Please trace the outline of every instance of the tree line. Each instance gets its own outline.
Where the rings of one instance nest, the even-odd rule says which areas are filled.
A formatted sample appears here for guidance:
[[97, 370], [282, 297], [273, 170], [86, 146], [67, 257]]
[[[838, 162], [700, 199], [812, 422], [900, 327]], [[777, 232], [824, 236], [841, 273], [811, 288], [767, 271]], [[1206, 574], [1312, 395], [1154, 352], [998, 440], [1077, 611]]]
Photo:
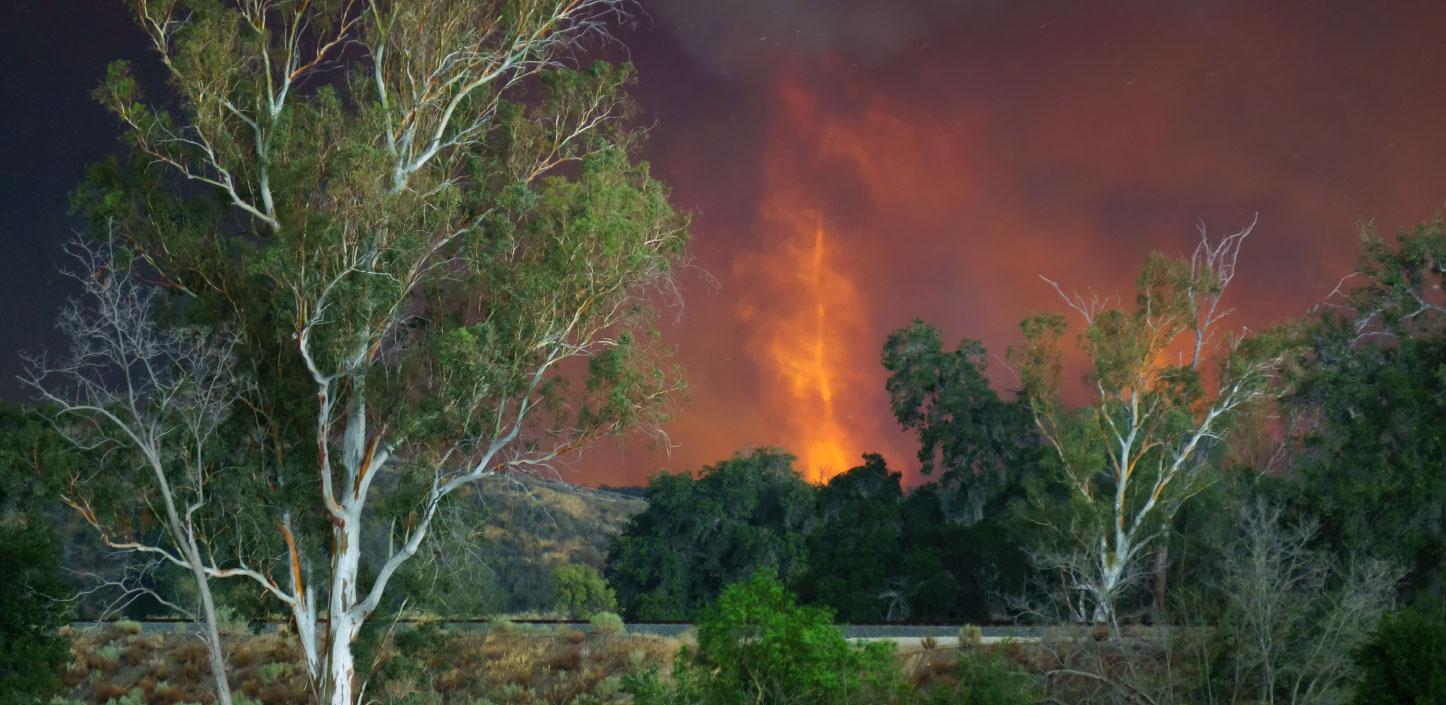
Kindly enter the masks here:
[[[658, 474], [647, 485], [648, 506], [611, 545], [606, 571], [625, 613], [640, 619], [690, 619], [703, 614], [730, 586], [762, 571], [841, 621], [1015, 620], [1042, 625], [1092, 624], [1107, 636], [1098, 648], [1046, 639], [1045, 684], [1058, 702], [1338, 702], [1356, 692], [1359, 702], [1395, 702], [1409, 692], [1438, 695], [1442, 602], [1443, 422], [1446, 418], [1445, 236], [1439, 217], [1386, 238], [1364, 225], [1357, 269], [1306, 315], [1262, 331], [1221, 331], [1232, 302], [1225, 296], [1254, 225], [1214, 242], [1205, 233], [1189, 258], [1150, 254], [1140, 272], [1133, 300], [1081, 296], [1052, 281], [1064, 312], [1031, 316], [1020, 322], [1021, 341], [999, 358], [1017, 382], [1002, 395], [989, 383], [990, 357], [981, 343], [967, 338], [948, 351], [937, 328], [917, 320], [889, 335], [881, 351], [893, 413], [902, 427], [914, 431], [926, 482], [907, 494], [878, 454], [820, 487], [806, 485], [785, 450], [750, 450], [691, 474]], [[1131, 633], [1135, 624], [1179, 626], [1185, 631]], [[1392, 645], [1401, 638], [1418, 638], [1425, 651]]]

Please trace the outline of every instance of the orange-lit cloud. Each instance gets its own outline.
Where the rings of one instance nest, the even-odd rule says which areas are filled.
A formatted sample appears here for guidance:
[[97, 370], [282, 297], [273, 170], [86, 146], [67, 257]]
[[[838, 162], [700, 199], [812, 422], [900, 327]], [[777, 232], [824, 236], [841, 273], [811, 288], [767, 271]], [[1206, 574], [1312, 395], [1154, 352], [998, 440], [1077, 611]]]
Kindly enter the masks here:
[[[779, 21], [801, 25], [784, 33], [752, 27], [776, 19], [766, 2], [745, 2], [749, 31], [716, 26], [731, 12], [727, 3], [667, 3], [652, 41], [630, 45], [641, 72], [640, 102], [658, 120], [646, 154], [681, 206], [694, 212], [695, 255], [719, 285], [689, 284], [685, 317], [666, 331], [688, 371], [692, 403], [669, 429], [676, 446], [670, 455], [606, 451], [589, 460], [589, 477], [602, 482], [638, 482], [656, 468], [695, 469], [748, 446], [783, 445], [810, 471], [876, 450], [916, 482], [915, 443], [898, 429], [889, 411], [878, 350], [888, 332], [918, 316], [940, 327], [947, 339], [978, 338], [998, 354], [1018, 339], [1017, 321], [1032, 312], [1062, 307], [1041, 273], [1072, 289], [1128, 294], [1136, 271], [1152, 248], [1188, 255], [1199, 218], [1217, 232], [1233, 232], [1258, 212], [1261, 222], [1244, 249], [1232, 291], [1233, 323], [1257, 328], [1302, 312], [1331, 288], [1357, 257], [1353, 221], [1369, 216], [1388, 231], [1432, 216], [1446, 199], [1446, 134], [1436, 117], [1446, 112], [1446, 68], [1446, 16], [1435, 2], [1356, 3], [1343, 0], [1052, 3], [1025, 1], [968, 4], [970, 12], [878, 20], [889, 42], [866, 42], [877, 10], [904, 12], [887, 0], [852, 0], [835, 26], [813, 25], [791, 9]], [[1014, 380], [997, 364], [990, 377], [1003, 390]]]

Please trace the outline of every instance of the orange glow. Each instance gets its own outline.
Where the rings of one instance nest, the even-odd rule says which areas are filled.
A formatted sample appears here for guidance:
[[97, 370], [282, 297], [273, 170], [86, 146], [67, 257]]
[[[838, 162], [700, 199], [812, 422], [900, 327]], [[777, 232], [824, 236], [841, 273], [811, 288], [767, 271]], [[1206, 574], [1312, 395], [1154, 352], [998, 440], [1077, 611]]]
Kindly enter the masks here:
[[811, 482], [823, 483], [855, 464], [849, 460], [860, 451], [857, 434], [847, 428], [841, 407], [850, 407], [859, 390], [853, 372], [859, 362], [851, 359], [849, 343], [863, 327], [859, 296], [853, 283], [837, 266], [822, 216], [816, 211], [794, 205], [784, 196], [767, 203], [764, 214], [772, 243], [767, 254], [750, 257], [740, 268], [763, 296], [739, 307], [740, 314], [755, 334], [747, 350], [763, 375], [766, 398], [759, 410], [781, 425], [778, 441], [799, 455], [798, 469]]
[[839, 359], [841, 341], [837, 340], [840, 330], [833, 317], [846, 324], [849, 311], [857, 311], [858, 301], [852, 283], [832, 268], [828, 257], [826, 236], [821, 217], [816, 212], [811, 245], [805, 247], [803, 237], [791, 244], [788, 258], [796, 262], [796, 292], [805, 305], [796, 312], [813, 320], [795, 320], [792, 325], [774, 329], [784, 335], [775, 335], [767, 351], [776, 375], [788, 381], [791, 394], [788, 417], [804, 422], [797, 425], [801, 470], [810, 481], [821, 483], [849, 468], [848, 436], [839, 422], [835, 401], [835, 380], [841, 376], [839, 370], [848, 361]]
[[[714, 280], [687, 281], [687, 318], [666, 332], [689, 376], [690, 404], [670, 425], [671, 454], [598, 453], [591, 482], [637, 483], [656, 469], [693, 470], [750, 447], [777, 444], [799, 455], [799, 467], [815, 482], [859, 463], [861, 452], [880, 452], [912, 484], [918, 484], [917, 443], [891, 415], [879, 353], [887, 334], [917, 317], [941, 328], [947, 346], [964, 337], [980, 339], [991, 353], [990, 379], [1007, 395], [1019, 382], [995, 357], [1020, 340], [1018, 320], [1039, 311], [1068, 312], [1042, 274], [1072, 292], [1131, 298], [1138, 269], [1151, 249], [1186, 256], [1195, 245], [1197, 219], [1218, 236], [1261, 215], [1228, 298], [1238, 311], [1221, 329], [1262, 328], [1305, 311], [1333, 288], [1360, 252], [1352, 222], [1373, 217], [1386, 233], [1434, 214], [1446, 192], [1446, 135], [1433, 120], [1446, 94], [1420, 90], [1423, 75], [1446, 76], [1446, 58], [1432, 52], [1446, 26], [1446, 16], [1421, 3], [1346, 4], [1329, 13], [1312, 3], [1252, 3], [1228, 1], [1203, 10], [1193, 4], [1126, 5], [998, 3], [957, 23], [943, 22], [892, 59], [844, 45], [797, 57], [792, 35], [719, 32], [716, 22], [672, 23], [712, 37], [728, 72], [697, 83], [684, 75], [642, 67], [644, 104], [668, 107], [647, 147], [656, 173], [665, 175], [678, 204], [694, 211], [694, 255]], [[1074, 343], [1080, 320], [1071, 314], [1064, 384], [1074, 402], [1088, 402], [1085, 356]], [[718, 4], [674, 3], [685, 14]], [[1179, 361], [1184, 342], [1154, 362]], [[757, 56], [756, 73], [739, 65]]]

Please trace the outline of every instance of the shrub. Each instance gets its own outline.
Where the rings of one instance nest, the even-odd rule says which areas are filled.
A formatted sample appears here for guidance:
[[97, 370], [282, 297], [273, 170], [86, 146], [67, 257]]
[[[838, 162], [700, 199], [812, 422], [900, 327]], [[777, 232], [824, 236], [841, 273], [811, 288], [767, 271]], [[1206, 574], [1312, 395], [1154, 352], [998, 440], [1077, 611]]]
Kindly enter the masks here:
[[969, 646], [977, 646], [982, 643], [983, 633], [981, 628], [976, 625], [965, 625], [959, 628], [958, 637], [958, 645], [962, 648]]
[[930, 705], [1026, 705], [1038, 702], [1040, 698], [1029, 675], [1011, 666], [1003, 654], [990, 650], [961, 651], [958, 667], [958, 678], [956, 684], [947, 688], [934, 688], [921, 700]]
[[1384, 616], [1375, 632], [1355, 653], [1355, 664], [1360, 677], [1353, 702], [1357, 705], [1430, 705], [1446, 703], [1446, 616], [1437, 611], [1404, 610]]
[[590, 622], [594, 633], [604, 635], [617, 635], [625, 632], [625, 628], [623, 620], [617, 613], [603, 611], [593, 615]]
[[266, 664], [260, 667], [257, 672], [257, 676], [263, 684], [269, 684], [288, 679], [292, 676], [293, 670], [291, 664], [282, 662]]
[[898, 687], [899, 677], [890, 646], [880, 643], [861, 648], [850, 645], [832, 623], [832, 615], [827, 609], [797, 605], [794, 597], [773, 577], [761, 572], [746, 581], [727, 587], [716, 604], [705, 609], [698, 627], [697, 653], [684, 649], [679, 655], [672, 684], [662, 684], [654, 671], [629, 678], [628, 687], [638, 705], [665, 705], [691, 703], [722, 705], [745, 702], [761, 705], [804, 705], [887, 701], [886, 693]]
[[437, 619], [424, 618], [412, 627], [398, 630], [393, 637], [395, 652], [373, 672], [373, 682], [383, 696], [381, 701], [398, 705], [438, 705], [443, 698], [431, 686], [434, 673], [454, 655], [449, 650], [447, 633]]

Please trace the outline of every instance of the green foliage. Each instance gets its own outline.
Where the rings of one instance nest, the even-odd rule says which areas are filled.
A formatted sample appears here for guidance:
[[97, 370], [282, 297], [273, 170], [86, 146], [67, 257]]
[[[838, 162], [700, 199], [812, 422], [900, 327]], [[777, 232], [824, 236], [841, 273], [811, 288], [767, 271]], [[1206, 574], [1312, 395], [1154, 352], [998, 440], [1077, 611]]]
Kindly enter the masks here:
[[118, 699], [112, 699], [107, 701], [107, 705], [147, 705], [147, 701], [144, 691], [138, 687], [134, 687]]
[[736, 456], [702, 470], [699, 476], [659, 474], [651, 479], [647, 490], [648, 509], [636, 515], [610, 546], [605, 573], [625, 615], [636, 620], [683, 620], [692, 618], [702, 605], [716, 598], [727, 584], [744, 579], [761, 568], [773, 570], [786, 581], [796, 580], [806, 570], [806, 535], [815, 520], [813, 489], [792, 469], [793, 456], [779, 449], [767, 448]]
[[106, 661], [115, 662], [121, 657], [122, 653], [120, 646], [116, 644], [112, 643], [99, 648], [96, 652], [99, 657]]
[[705, 609], [698, 623], [698, 649], [680, 653], [671, 684], [660, 683], [655, 674], [631, 678], [627, 687], [639, 705], [729, 705], [744, 702], [762, 705], [815, 705], [875, 702], [898, 690], [898, 675], [889, 646], [853, 647], [832, 624], [832, 616], [826, 609], [797, 605], [793, 596], [774, 578], [761, 571], [749, 579], [729, 586], [716, 603]]
[[950, 516], [970, 525], [987, 516], [997, 515], [1018, 488], [1017, 472], [1036, 463], [1041, 451], [1027, 405], [1003, 401], [991, 387], [987, 375], [987, 352], [978, 340], [962, 340], [954, 352], [943, 351], [939, 330], [916, 319], [908, 327], [892, 332], [884, 342], [882, 360], [889, 375], [886, 385], [895, 417], [904, 428], [915, 432], [919, 442], [918, 458], [925, 476], [940, 468]]
[[1359, 676], [1353, 701], [1354, 705], [1437, 705], [1446, 702], [1446, 618], [1439, 610], [1429, 611], [1410, 609], [1386, 615], [1370, 639], [1355, 652], [1355, 665]]
[[53, 501], [68, 459], [60, 439], [37, 414], [0, 404], [0, 705], [26, 705], [43, 701], [56, 692], [60, 684], [60, 673], [69, 653], [57, 631], [66, 618], [64, 597], [69, 593], [60, 578], [62, 551], [45, 511]]
[[[71, 201], [97, 236], [123, 243], [120, 259], [142, 261], [149, 280], [160, 283], [163, 328], [193, 325], [234, 334], [239, 399], [208, 444], [225, 458], [225, 472], [205, 467], [207, 504], [186, 515], [206, 538], [206, 557], [220, 566], [256, 565], [280, 591], [341, 596], [353, 604], [322, 604], [318, 613], [385, 614], [430, 585], [421, 569], [442, 516], [475, 525], [477, 513], [446, 513], [477, 478], [535, 469], [609, 435], [661, 424], [683, 383], [656, 331], [655, 303], [676, 294], [672, 273], [688, 241], [688, 217], [672, 208], [667, 189], [636, 156], [642, 136], [628, 92], [635, 71], [603, 63], [565, 69], [605, 7], [558, 2], [519, 9], [509, 2], [382, 2], [364, 13], [335, 2], [244, 4], [184, 1], [136, 4], [135, 9], [167, 77], [164, 96], [147, 96], [130, 65], [115, 63], [95, 96], [121, 123], [123, 153], [94, 167]], [[549, 600], [545, 568], [503, 590]], [[116, 527], [151, 497], [119, 491], [119, 508], [102, 522]], [[328, 576], [376, 587], [374, 593], [327, 589]], [[440, 574], [457, 575], [459, 558], [442, 556]], [[78, 489], [86, 499], [105, 490], [90, 481]], [[505, 582], [487, 575], [474, 595]], [[364, 558], [339, 562], [335, 554], [354, 551]], [[511, 607], [477, 600], [477, 609]], [[428, 88], [411, 82], [426, 73]]]
[[22, 530], [0, 527], [0, 634], [0, 705], [27, 705], [44, 699], [56, 691], [60, 683], [59, 674], [68, 656], [66, 645], [56, 632], [65, 619], [64, 603], [60, 601], [67, 592], [59, 577], [61, 554], [59, 544], [37, 529]]
[[619, 635], [625, 633], [625, 627], [624, 622], [621, 616], [612, 612], [603, 611], [595, 614], [590, 618], [590, 624], [594, 633], [604, 635]]
[[[1044, 573], [1065, 581], [1055, 593], [1073, 618], [1115, 623], [1119, 604], [1141, 580], [1143, 558], [1162, 545], [1182, 505], [1211, 482], [1221, 440], [1240, 409], [1266, 391], [1276, 359], [1261, 352], [1273, 346], [1248, 346], [1234, 340], [1216, 348], [1221, 336], [1215, 325], [1228, 310], [1220, 305], [1248, 228], [1215, 244], [1206, 240], [1188, 261], [1152, 252], [1136, 278], [1133, 303], [1065, 295], [1066, 302], [1085, 323], [1076, 341], [1085, 361], [1086, 403], [1075, 403], [1063, 377], [1066, 320], [1059, 314], [1040, 314], [1021, 321], [1024, 342], [1010, 347], [1008, 356], [1019, 373], [1023, 395], [1047, 448], [1039, 475], [1026, 481], [1028, 505], [1020, 505], [1022, 518], [1039, 527], [1035, 554]], [[1218, 366], [1218, 374], [1207, 375], [1207, 365]]]
[[933, 484], [920, 487], [905, 498], [898, 473], [890, 472], [881, 456], [867, 453], [864, 464], [832, 478], [828, 484], [818, 489], [818, 522], [808, 539], [808, 571], [796, 582], [803, 599], [831, 607], [842, 621], [990, 619], [997, 594], [1017, 588], [1027, 567], [1025, 558], [1000, 520], [992, 518], [965, 525], [948, 518], [939, 491]]
[[950, 685], [929, 687], [913, 696], [910, 701], [922, 705], [1031, 705], [1040, 702], [1042, 698], [1030, 675], [1013, 666], [1002, 653], [992, 650], [965, 649], [960, 652], [956, 681]]
[[442, 700], [431, 686], [432, 679], [450, 657], [447, 641], [448, 635], [437, 620], [424, 620], [409, 628], [397, 629], [393, 635], [395, 652], [372, 676], [379, 691], [388, 694], [390, 701], [405, 705], [438, 705]]
[[889, 471], [880, 455], [865, 455], [865, 464], [834, 477], [818, 491], [818, 523], [808, 538], [808, 572], [799, 580], [799, 592], [806, 600], [829, 605], [842, 621], [878, 621], [895, 616], [896, 605], [908, 603], [905, 594], [890, 602], [880, 597], [901, 590], [897, 582], [903, 533], [901, 509], [903, 497], [899, 474]]
[[274, 683], [291, 677], [293, 673], [293, 668], [290, 663], [279, 662], [266, 664], [257, 669], [257, 675], [260, 681], [264, 684]]
[[1437, 602], [1446, 592], [1446, 488], [1439, 480], [1446, 471], [1446, 332], [1442, 310], [1429, 308], [1444, 282], [1441, 263], [1446, 260], [1446, 239], [1439, 218], [1399, 234], [1392, 244], [1365, 228], [1365, 251], [1342, 310], [1334, 309], [1295, 328], [1300, 347], [1288, 380], [1290, 393], [1282, 400], [1295, 456], [1291, 474], [1302, 509], [1321, 518], [1323, 542], [1339, 553], [1354, 549], [1399, 561], [1408, 567], [1407, 588], [1411, 598]]
[[577, 618], [602, 611], [613, 611], [617, 609], [617, 602], [614, 593], [596, 570], [589, 566], [576, 564], [558, 566], [553, 572], [554, 604], [556, 610], [572, 618]]
[[944, 508], [946, 491], [927, 484], [905, 497], [899, 474], [889, 471], [882, 457], [869, 453], [864, 464], [837, 476], [820, 489], [805, 484], [791, 469], [791, 455], [767, 448], [706, 468], [697, 479], [684, 475], [654, 476], [647, 491], [648, 505], [613, 542], [608, 557], [606, 574], [626, 615], [635, 619], [689, 619], [727, 584], [742, 579], [760, 568], [773, 569], [808, 601], [828, 606], [844, 621], [987, 619], [996, 617], [998, 595], [1019, 589], [1028, 564], [1007, 517], [993, 517], [968, 525], [952, 520]]

